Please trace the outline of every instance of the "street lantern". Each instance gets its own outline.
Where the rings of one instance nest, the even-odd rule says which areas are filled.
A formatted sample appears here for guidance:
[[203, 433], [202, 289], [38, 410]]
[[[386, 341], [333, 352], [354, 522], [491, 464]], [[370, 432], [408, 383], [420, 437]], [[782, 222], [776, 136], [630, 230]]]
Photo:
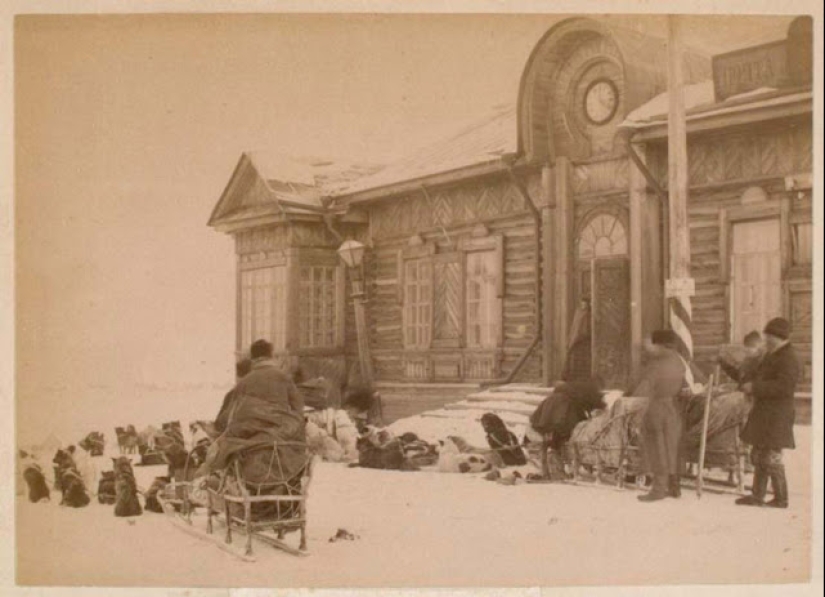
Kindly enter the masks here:
[[365, 308], [366, 301], [363, 282], [363, 259], [366, 248], [364, 244], [354, 240], [350, 239], [341, 244], [337, 252], [351, 273], [352, 293], [359, 353], [359, 361], [363, 383], [371, 387], [373, 377], [372, 364], [370, 355], [367, 324]]
[[355, 240], [346, 240], [339, 248], [337, 252], [348, 267], [353, 268], [359, 267], [361, 266], [365, 250], [365, 245]]

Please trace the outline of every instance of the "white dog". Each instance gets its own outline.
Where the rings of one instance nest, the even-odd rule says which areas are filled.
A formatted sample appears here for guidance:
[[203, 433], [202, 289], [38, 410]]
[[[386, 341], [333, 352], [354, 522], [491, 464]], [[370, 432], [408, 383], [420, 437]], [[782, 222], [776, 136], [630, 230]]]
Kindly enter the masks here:
[[448, 437], [446, 440], [440, 441], [438, 464], [438, 471], [443, 472], [476, 473], [489, 471], [493, 469], [493, 465], [487, 457], [482, 454], [474, 453], [463, 453], [453, 437]]

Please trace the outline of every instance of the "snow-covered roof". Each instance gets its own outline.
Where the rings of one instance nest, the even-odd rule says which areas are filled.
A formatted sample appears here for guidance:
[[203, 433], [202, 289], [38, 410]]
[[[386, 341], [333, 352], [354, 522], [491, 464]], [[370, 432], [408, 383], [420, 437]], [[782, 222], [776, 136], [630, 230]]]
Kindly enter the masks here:
[[414, 180], [499, 160], [503, 155], [516, 152], [517, 146], [517, 110], [514, 104], [505, 104], [493, 107], [490, 112], [445, 140], [422, 147], [401, 160], [390, 164], [370, 176], [354, 179], [337, 194], [344, 195], [385, 187], [396, 183]]
[[243, 153], [229, 182], [209, 219], [209, 226], [235, 226], [245, 222], [287, 214], [318, 214], [324, 211], [323, 197], [335, 195], [353, 179], [373, 174], [380, 168], [376, 165], [335, 160], [325, 160], [317, 158], [296, 158], [273, 152], [248, 151]]
[[352, 181], [371, 176], [382, 169], [382, 165], [332, 158], [306, 157], [297, 157], [266, 151], [251, 151], [247, 153], [260, 174], [273, 188], [293, 186], [298, 189], [312, 188], [313, 192], [305, 191], [308, 196], [336, 195], [345, 191]]
[[[812, 98], [812, 92], [808, 90], [784, 92], [772, 87], [764, 87], [729, 97], [719, 103], [715, 100], [713, 80], [708, 80], [684, 87], [684, 96], [686, 119], [689, 120], [738, 111], [783, 104]], [[665, 92], [656, 96], [630, 113], [619, 127], [631, 129], [638, 129], [661, 124], [667, 121], [669, 98], [669, 93]]]

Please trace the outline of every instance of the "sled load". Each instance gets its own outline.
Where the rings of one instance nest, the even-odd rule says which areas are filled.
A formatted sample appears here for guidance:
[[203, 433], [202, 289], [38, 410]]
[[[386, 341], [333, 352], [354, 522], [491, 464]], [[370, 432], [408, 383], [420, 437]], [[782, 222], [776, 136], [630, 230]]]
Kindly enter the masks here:
[[[566, 459], [578, 480], [583, 468], [592, 471], [600, 482], [605, 475], [615, 475], [618, 484], [622, 487], [627, 477], [635, 477], [640, 483], [646, 471], [641, 450], [641, 423], [648, 398], [623, 397], [616, 400], [609, 409], [576, 426], [567, 447]], [[708, 423], [704, 467], [721, 469], [736, 477], [741, 490], [744, 448], [739, 439], [739, 432], [747, 417], [749, 406], [743, 393], [719, 391], [711, 396]], [[683, 447], [686, 465], [698, 465], [706, 396], [695, 395], [685, 400], [684, 409], [685, 430]]]
[[[214, 518], [222, 518], [226, 528], [226, 543], [231, 543], [233, 528], [246, 532], [245, 554], [252, 555], [252, 536], [294, 555], [303, 555], [306, 551], [306, 498], [312, 474], [312, 458], [307, 446], [304, 421], [301, 415], [280, 408], [266, 401], [246, 396], [240, 398], [224, 432], [210, 448], [205, 465], [211, 472], [207, 482], [207, 533], [212, 533]], [[300, 543], [297, 549], [286, 544], [283, 540], [285, 533], [300, 530]], [[274, 535], [265, 531], [274, 531]]]

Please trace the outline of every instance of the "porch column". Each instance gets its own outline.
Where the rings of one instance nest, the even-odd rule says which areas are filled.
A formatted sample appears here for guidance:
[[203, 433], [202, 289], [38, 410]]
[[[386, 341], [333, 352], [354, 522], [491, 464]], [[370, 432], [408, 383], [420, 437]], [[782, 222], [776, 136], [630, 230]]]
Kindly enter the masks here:
[[561, 375], [568, 344], [568, 334], [572, 313], [572, 285], [569, 280], [573, 273], [572, 256], [572, 245], [574, 233], [573, 200], [571, 188], [572, 165], [566, 156], [558, 156], [556, 160], [553, 178], [554, 182], [555, 224], [554, 261], [555, 265], [554, 296], [554, 360], [553, 373], [556, 380]]
[[542, 171], [543, 204], [541, 208], [541, 224], [542, 270], [541, 287], [539, 291], [543, 295], [540, 303], [542, 311], [542, 377], [544, 386], [550, 386], [555, 378], [555, 350], [553, 334], [557, 326], [554, 325], [554, 314], [555, 304], [554, 297], [555, 275], [554, 252], [554, 222], [555, 192], [553, 170], [550, 166], [545, 166]]
[[[643, 283], [643, 247], [645, 230], [643, 224], [643, 213], [646, 196], [646, 180], [638, 168], [629, 163], [629, 235], [630, 277], [631, 354], [631, 378], [635, 378], [639, 371], [641, 364], [641, 354], [643, 335], [643, 310], [644, 306]], [[636, 148], [637, 153], [643, 162], [645, 161], [644, 152]]]

